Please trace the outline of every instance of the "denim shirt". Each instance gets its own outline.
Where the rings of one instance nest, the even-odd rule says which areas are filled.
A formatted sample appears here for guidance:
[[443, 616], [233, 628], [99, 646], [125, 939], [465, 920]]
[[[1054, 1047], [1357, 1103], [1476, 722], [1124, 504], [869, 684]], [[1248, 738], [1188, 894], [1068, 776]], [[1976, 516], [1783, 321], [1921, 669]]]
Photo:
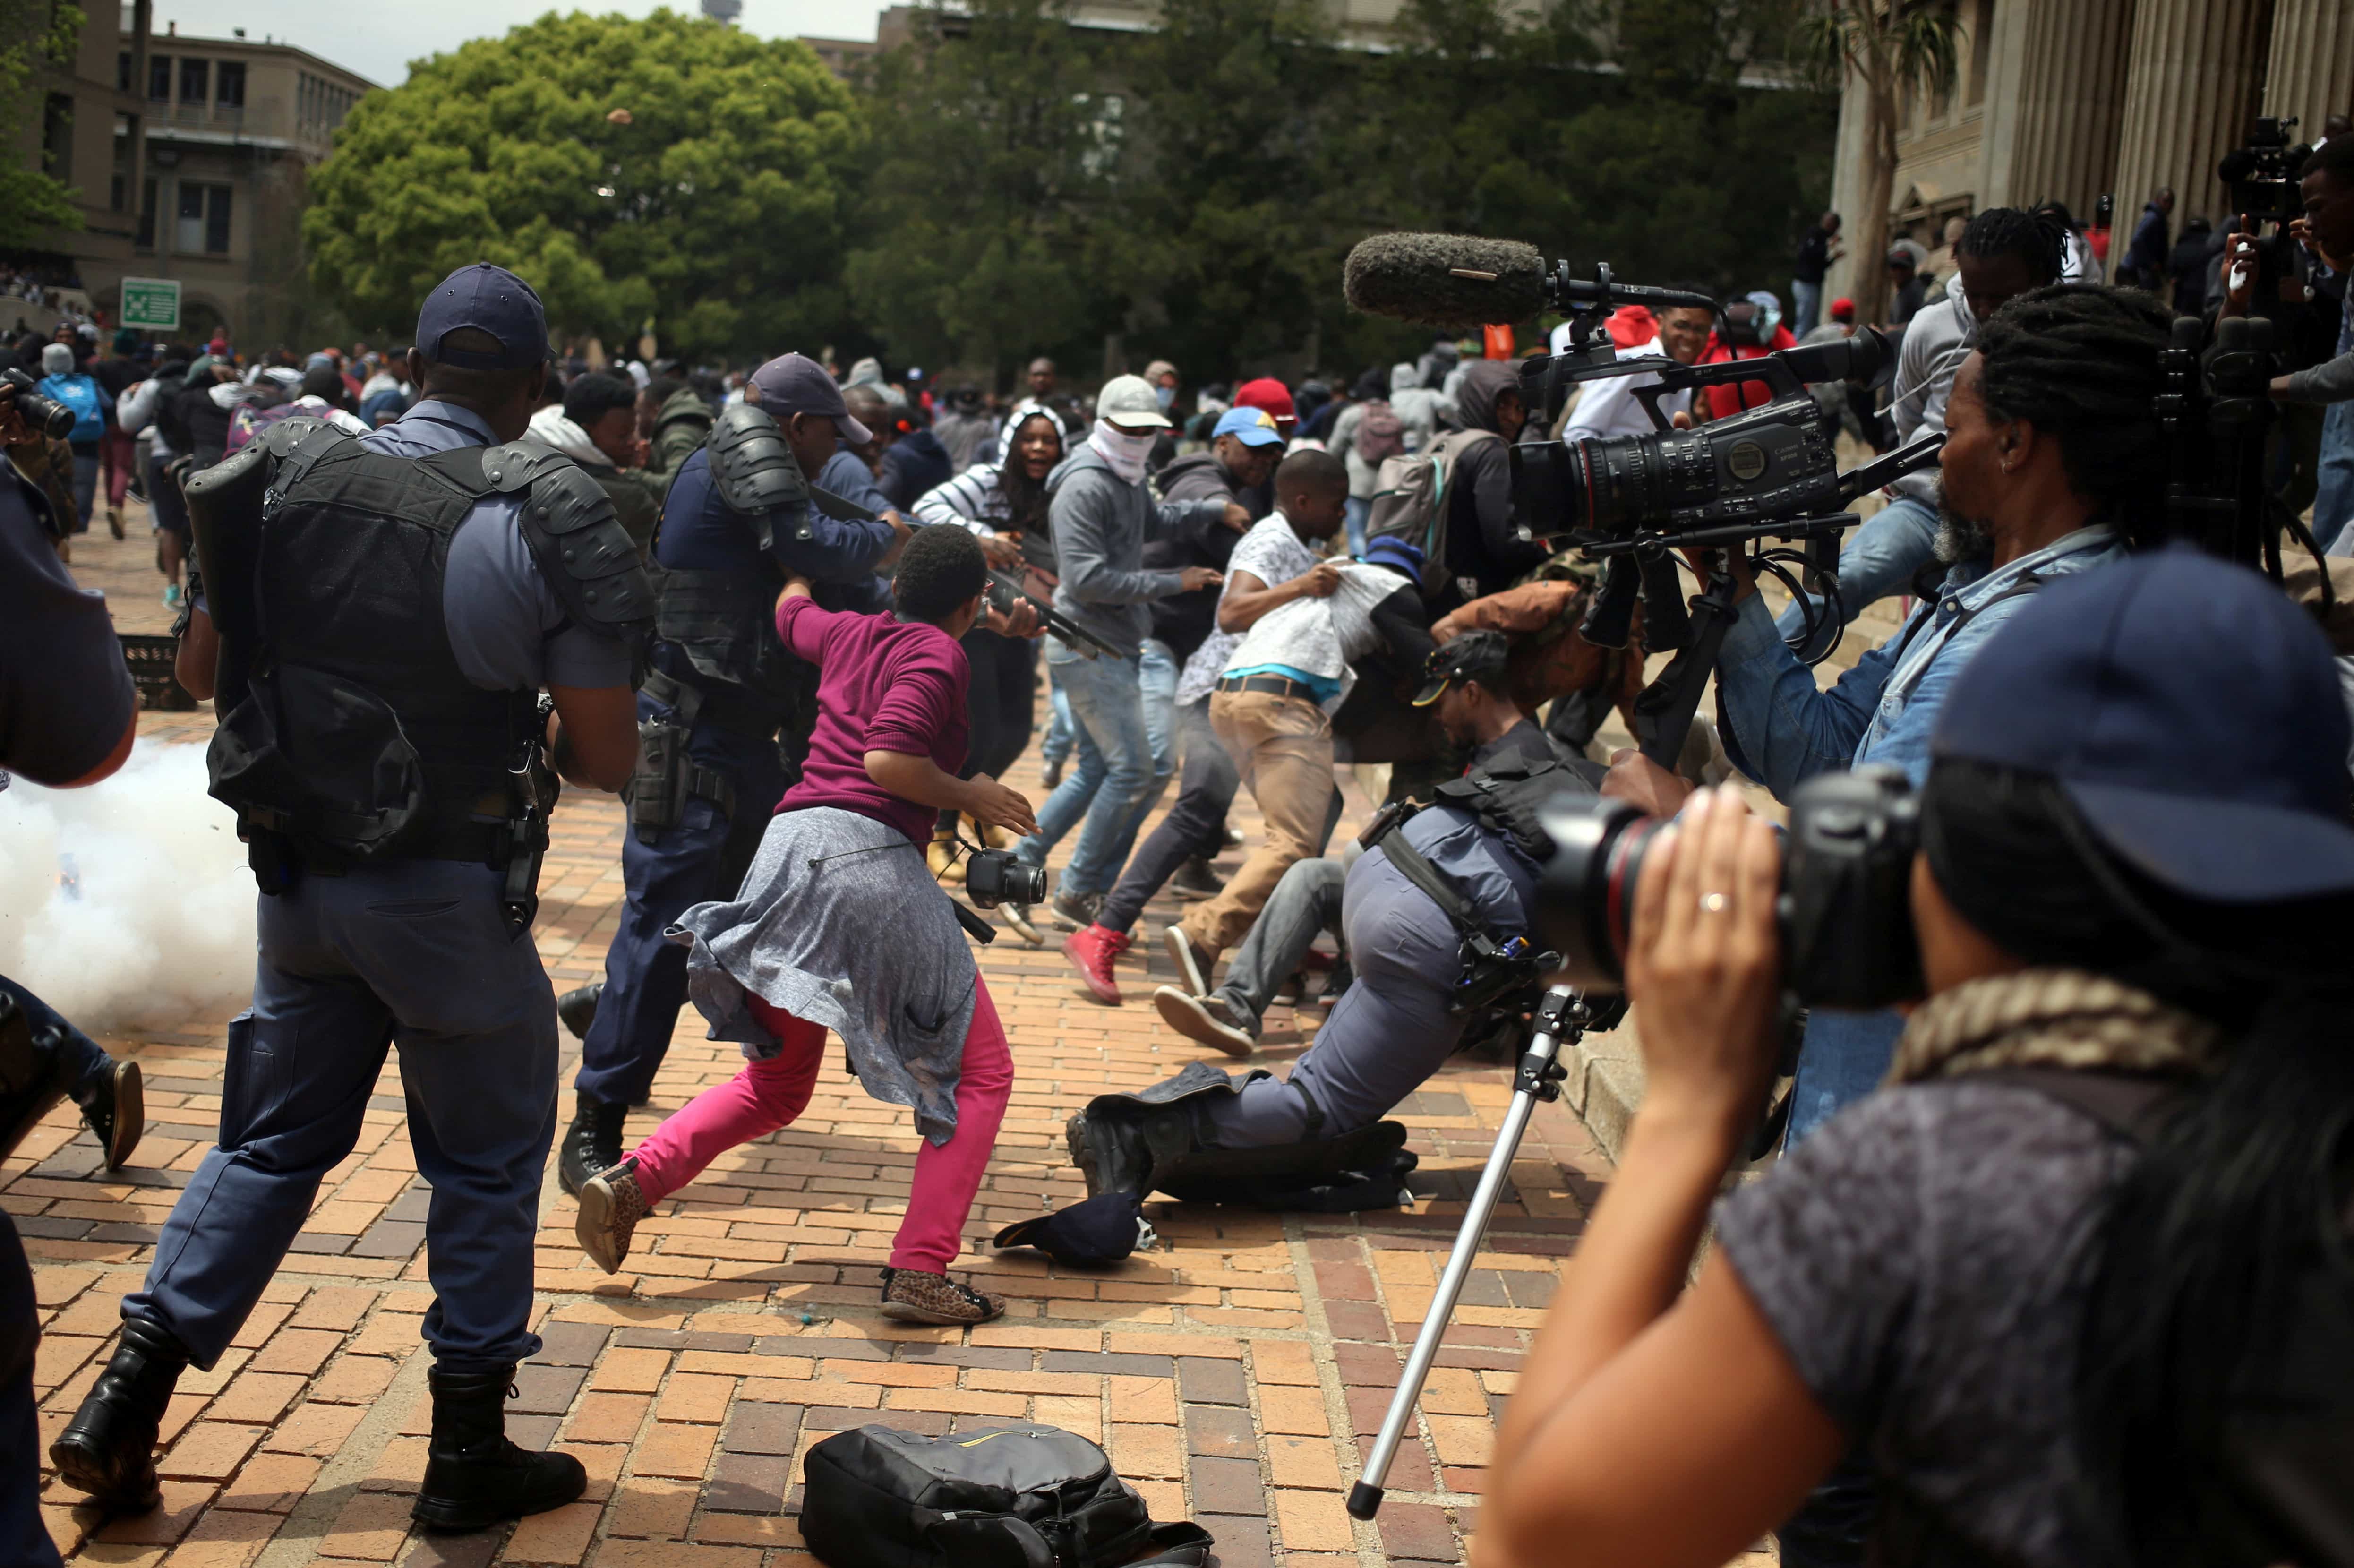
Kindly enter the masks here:
[[[1924, 603], [1898, 637], [1867, 653], [1827, 692], [1785, 644], [1760, 595], [1744, 600], [1716, 666], [1728, 757], [1784, 802], [1807, 779], [1869, 762], [1899, 767], [1917, 789], [1925, 779], [1941, 698], [1978, 646], [2026, 602], [2028, 593], [2008, 593], [2031, 574], [2044, 581], [2105, 565], [2124, 555], [2124, 539], [2105, 524], [2081, 528], [1996, 570], [1972, 561], [1951, 568], [1935, 603]], [[1818, 1009], [1809, 1015], [1787, 1136], [1794, 1145], [1843, 1106], [1869, 1094], [1883, 1074], [1903, 1024], [1895, 1012], [1842, 1012]]]
[[1926, 778], [1933, 733], [1942, 696], [1978, 645], [1995, 633], [2028, 596], [2004, 594], [2030, 574], [2043, 581], [2102, 566], [2123, 556], [2124, 541], [2110, 525], [2080, 528], [1993, 571], [1971, 562], [1952, 568], [1935, 602], [1923, 605], [1900, 636], [1868, 652], [1828, 691], [1819, 689], [1812, 673], [1788, 650], [1760, 595], [1744, 600], [1724, 641], [1716, 668], [1728, 754], [1743, 771], [1786, 802], [1799, 785], [1820, 773], [1873, 762], [1900, 767], [1917, 788]]

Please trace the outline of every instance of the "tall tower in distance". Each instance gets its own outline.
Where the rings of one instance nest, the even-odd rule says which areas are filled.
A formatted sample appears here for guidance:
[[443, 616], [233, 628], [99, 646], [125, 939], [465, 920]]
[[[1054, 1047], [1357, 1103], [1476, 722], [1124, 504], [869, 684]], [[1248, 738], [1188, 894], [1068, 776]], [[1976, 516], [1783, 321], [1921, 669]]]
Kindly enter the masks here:
[[742, 9], [742, 0], [701, 0], [701, 10], [705, 16], [730, 26], [734, 26]]

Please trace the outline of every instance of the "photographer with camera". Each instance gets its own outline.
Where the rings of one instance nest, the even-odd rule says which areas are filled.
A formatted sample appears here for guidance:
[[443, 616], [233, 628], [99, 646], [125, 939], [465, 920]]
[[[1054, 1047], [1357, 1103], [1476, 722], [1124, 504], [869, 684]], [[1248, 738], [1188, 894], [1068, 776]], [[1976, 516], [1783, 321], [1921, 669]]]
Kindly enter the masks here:
[[[2053, 580], [2115, 563], [2135, 536], [2156, 526], [2167, 458], [2153, 403], [2160, 390], [2158, 361], [2171, 316], [2146, 294], [2098, 286], [2060, 286], [2024, 292], [1979, 326], [1977, 346], [1960, 365], [1947, 406], [1938, 553], [1950, 567], [1935, 598], [1925, 600], [1896, 639], [1867, 653], [1828, 691], [1787, 644], [1735, 554], [1736, 616], [1716, 660], [1722, 738], [1735, 765], [1786, 802], [1805, 780], [1828, 771], [1881, 762], [1922, 776], [1940, 705], [1961, 670], [2029, 597]], [[1879, 1081], [1899, 1027], [1895, 1015], [1818, 1012], [1810, 1019], [1789, 1121], [1794, 1141]], [[1638, 754], [1616, 765], [1663, 790], [1675, 787], [1658, 766]]]
[[[1869, 1527], [1872, 1561], [2021, 1565], [2340, 1563], [2354, 1517], [2347, 1126], [2354, 1088], [2341, 954], [2354, 916], [2354, 856], [2343, 765], [2349, 736], [2327, 646], [2306, 616], [2256, 574], [2179, 548], [2073, 577], [2032, 599], [1950, 687], [1924, 789], [1889, 783], [1859, 819], [1846, 781], [1834, 820], [1794, 803], [1788, 866], [1776, 833], [1727, 794], [1702, 795], [1618, 884], [1633, 907], [1624, 978], [1643, 1015], [1646, 1097], [1499, 1428], [1472, 1567], [1722, 1563], [1778, 1523], [1845, 1453], [1865, 1456], [1879, 1485]], [[1761, 1180], [1718, 1197], [1772, 1069], [1777, 1001], [1859, 948], [1882, 952], [1868, 986], [1918, 996], [1886, 1086], [1836, 1119]], [[1714, 1251], [1685, 1287], [1712, 1204]]]
[[960, 779], [968, 745], [967, 659], [960, 640], [982, 620], [991, 580], [980, 539], [961, 527], [920, 528], [901, 555], [892, 584], [894, 613], [875, 616], [819, 609], [805, 578], [790, 579], [774, 608], [778, 640], [818, 671], [818, 714], [801, 778], [782, 798], [740, 891], [725, 902], [697, 904], [679, 916], [671, 939], [685, 950], [688, 991], [716, 1038], [741, 1042], [748, 1061], [735, 1079], [704, 1092], [620, 1161], [583, 1185], [577, 1234], [585, 1251], [610, 1273], [627, 1256], [635, 1224], [726, 1150], [790, 1125], [808, 1104], [832, 1030], [869, 1095], [910, 1108], [926, 1142], [916, 1160], [910, 1199], [882, 1281], [884, 1316], [929, 1324], [979, 1323], [1001, 1315], [1004, 1303], [947, 1277], [1010, 1096], [1014, 1073], [1006, 1038], [951, 902], [925, 865], [936, 812], [952, 810], [1018, 834], [1036, 831], [1030, 801], [984, 774]]

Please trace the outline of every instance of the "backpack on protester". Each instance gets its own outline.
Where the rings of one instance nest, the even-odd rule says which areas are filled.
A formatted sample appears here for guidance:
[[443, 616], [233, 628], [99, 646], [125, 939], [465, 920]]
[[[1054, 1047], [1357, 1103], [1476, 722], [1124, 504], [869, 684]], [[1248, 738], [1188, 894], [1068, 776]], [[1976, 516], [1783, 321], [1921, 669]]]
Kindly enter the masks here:
[[1367, 526], [1367, 539], [1395, 536], [1423, 551], [1422, 587], [1426, 595], [1440, 592], [1449, 579], [1447, 555], [1448, 485], [1464, 451], [1482, 441], [1503, 440], [1496, 430], [1474, 429], [1443, 434], [1418, 453], [1389, 457], [1381, 463]]
[[1365, 404], [1352, 435], [1352, 445], [1356, 457], [1368, 467], [1377, 471], [1385, 460], [1405, 455], [1406, 450], [1404, 421], [1385, 399], [1372, 399]]
[[799, 1527], [811, 1552], [832, 1568], [1205, 1568], [1214, 1539], [1190, 1521], [1155, 1526], [1144, 1499], [1115, 1473], [1103, 1449], [1078, 1435], [1043, 1424], [1011, 1422], [934, 1437], [875, 1425], [842, 1433], [812, 1446], [806, 1457], [804, 1499]]

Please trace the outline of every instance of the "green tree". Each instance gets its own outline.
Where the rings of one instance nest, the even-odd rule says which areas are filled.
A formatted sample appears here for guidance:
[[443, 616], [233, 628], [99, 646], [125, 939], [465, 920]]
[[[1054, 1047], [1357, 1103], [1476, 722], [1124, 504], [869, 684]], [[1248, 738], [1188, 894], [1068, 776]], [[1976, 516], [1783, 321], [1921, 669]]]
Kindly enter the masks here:
[[1085, 364], [1111, 312], [1104, 280], [1087, 265], [1097, 230], [1106, 219], [1124, 130], [1116, 99], [1106, 93], [1102, 43], [1071, 26], [1065, 0], [974, 0], [969, 10], [951, 14], [929, 5], [917, 15], [912, 42], [885, 57], [871, 85], [876, 141], [862, 232], [844, 270], [851, 299], [897, 359], [986, 372], [1004, 386], [1020, 361], [1040, 351]]
[[[0, 147], [16, 146], [35, 95], [30, 90], [35, 74], [44, 68], [71, 66], [84, 18], [82, 12], [69, 0], [0, 0]], [[0, 164], [0, 249], [35, 248], [47, 229], [80, 228], [81, 218], [69, 189], [42, 167], [26, 167], [10, 159]]]
[[1905, 97], [1949, 94], [1955, 86], [1960, 24], [1953, 0], [1821, 0], [1797, 26], [1799, 55], [1822, 84], [1838, 85], [1852, 79], [1863, 93], [1861, 207], [1850, 232], [1852, 253], [1858, 258], [1854, 286], [1859, 321], [1883, 321], [1889, 285], [1887, 270], [1876, 261], [1887, 249], [1901, 104]]
[[484, 259], [514, 269], [543, 293], [555, 331], [634, 336], [638, 322], [654, 316], [666, 348], [691, 355], [767, 354], [795, 344], [812, 348], [841, 322], [843, 224], [864, 133], [852, 97], [806, 47], [662, 11], [643, 20], [558, 14], [417, 64], [405, 86], [363, 99], [336, 134], [334, 151], [313, 173], [303, 229], [315, 281], [350, 319], [386, 331], [406, 330], [429, 286], [456, 267]]

